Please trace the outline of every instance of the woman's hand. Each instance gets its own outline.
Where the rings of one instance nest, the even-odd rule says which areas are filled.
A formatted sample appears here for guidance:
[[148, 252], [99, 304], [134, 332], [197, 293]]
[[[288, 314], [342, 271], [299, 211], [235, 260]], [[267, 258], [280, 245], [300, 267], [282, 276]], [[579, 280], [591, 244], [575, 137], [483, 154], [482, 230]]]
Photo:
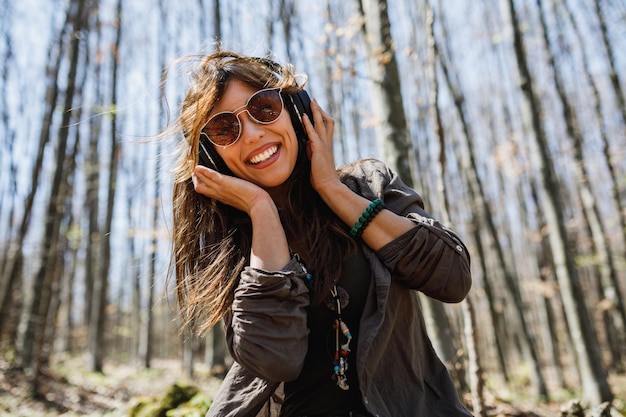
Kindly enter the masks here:
[[314, 99], [311, 104], [314, 126], [306, 115], [303, 119], [305, 128], [309, 139], [307, 152], [311, 162], [311, 182], [314, 189], [321, 194], [323, 190], [337, 186], [341, 184], [338, 176], [336, 170], [333, 151], [333, 143], [334, 119], [319, 106], [318, 102]]
[[270, 271], [279, 270], [286, 265], [290, 258], [289, 248], [276, 206], [269, 193], [260, 187], [248, 181], [235, 177], [223, 174], [203, 166], [195, 166], [192, 179], [196, 192], [219, 201], [247, 213], [251, 220], [253, 228], [250, 262], [251, 267]]
[[266, 202], [271, 199], [268, 193], [260, 187], [248, 181], [232, 176], [223, 174], [204, 166], [199, 165], [194, 167], [192, 179], [194, 185], [195, 191], [207, 197], [214, 199], [231, 206], [250, 215], [254, 205], [260, 202]]
[[[333, 137], [334, 119], [321, 109], [317, 101], [313, 100], [311, 104], [311, 108], [315, 125], [313, 126], [307, 117], [302, 118], [309, 138], [309, 157], [311, 161], [311, 182], [313, 187], [333, 212], [350, 228], [354, 225], [371, 202], [350, 189], [340, 180], [335, 167], [333, 152]], [[412, 221], [404, 217], [383, 209], [370, 223], [361, 236], [364, 242], [374, 250], [378, 250], [407, 231], [415, 226]]]

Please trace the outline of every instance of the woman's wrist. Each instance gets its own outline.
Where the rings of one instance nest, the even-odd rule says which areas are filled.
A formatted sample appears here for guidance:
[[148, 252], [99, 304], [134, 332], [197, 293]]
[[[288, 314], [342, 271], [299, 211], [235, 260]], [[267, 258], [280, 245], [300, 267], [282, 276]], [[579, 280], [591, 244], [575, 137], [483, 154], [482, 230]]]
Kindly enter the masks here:
[[268, 193], [266, 198], [260, 198], [251, 205], [248, 214], [254, 224], [255, 220], [259, 219], [259, 221], [275, 219], [280, 222], [278, 210], [272, 198]]
[[321, 186], [317, 186], [316, 190], [320, 196], [326, 203], [328, 205], [332, 207], [333, 200], [342, 201], [342, 195], [345, 195], [345, 193], [353, 193], [350, 189], [337, 178], [336, 180], [332, 181], [328, 181]]
[[251, 207], [249, 214], [252, 224], [252, 244], [250, 258], [250, 267], [273, 271], [279, 270], [285, 266], [290, 258], [289, 248], [284, 230], [281, 223], [277, 207], [272, 199], [268, 197], [269, 198], [260, 200]]

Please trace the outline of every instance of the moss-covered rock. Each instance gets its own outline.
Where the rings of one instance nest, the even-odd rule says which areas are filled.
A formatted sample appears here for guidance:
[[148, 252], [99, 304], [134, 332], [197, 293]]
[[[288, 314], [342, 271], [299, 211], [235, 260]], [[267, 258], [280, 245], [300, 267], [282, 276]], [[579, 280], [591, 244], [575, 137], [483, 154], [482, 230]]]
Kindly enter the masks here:
[[211, 404], [211, 401], [208, 396], [200, 392], [199, 392], [187, 402], [180, 405], [175, 409], [170, 410], [166, 412], [166, 417], [204, 417], [208, 410]]
[[180, 405], [188, 401], [199, 392], [199, 389], [195, 386], [179, 384], [174, 384], [168, 390], [164, 396], [161, 400], [161, 404], [164, 409], [167, 410], [175, 409]]
[[135, 403], [129, 408], [128, 417], [203, 417], [210, 405], [210, 400], [195, 386], [177, 383], [171, 386], [163, 396], [135, 398]]

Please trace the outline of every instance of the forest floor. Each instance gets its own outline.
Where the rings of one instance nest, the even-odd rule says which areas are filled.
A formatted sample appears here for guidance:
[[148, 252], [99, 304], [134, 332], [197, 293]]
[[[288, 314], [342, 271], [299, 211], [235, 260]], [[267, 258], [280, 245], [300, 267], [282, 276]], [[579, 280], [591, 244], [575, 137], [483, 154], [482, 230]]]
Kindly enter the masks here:
[[[24, 373], [11, 368], [8, 363], [0, 361], [0, 417], [46, 417], [59, 416], [70, 417], [81, 416], [118, 417], [127, 416], [129, 408], [140, 398], [163, 395], [174, 383], [184, 383], [196, 385], [210, 398], [216, 391], [221, 380], [210, 375], [209, 371], [198, 370], [193, 380], [183, 376], [179, 362], [169, 361], [155, 361], [151, 369], [142, 370], [126, 365], [105, 365], [104, 374], [86, 372], [81, 361], [76, 359], [44, 372], [37, 395], [32, 395], [28, 378]], [[490, 387], [486, 395], [489, 416], [498, 417], [561, 417], [561, 408], [575, 397], [567, 398], [563, 397], [550, 403], [538, 403], [530, 399], [532, 396], [522, 390], [515, 390], [515, 395], [510, 392], [498, 392]], [[626, 399], [626, 375], [611, 376], [611, 385], [617, 398], [616, 407], [623, 410]]]

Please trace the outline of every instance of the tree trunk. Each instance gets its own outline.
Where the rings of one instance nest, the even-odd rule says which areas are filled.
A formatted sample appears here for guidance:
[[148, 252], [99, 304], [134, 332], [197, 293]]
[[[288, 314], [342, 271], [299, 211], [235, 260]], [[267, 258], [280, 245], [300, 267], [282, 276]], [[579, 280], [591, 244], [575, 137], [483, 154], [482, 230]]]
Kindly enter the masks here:
[[221, 41], [222, 37], [221, 19], [221, 15], [220, 0], [214, 0], [214, 4], [213, 8], [214, 14], [214, 37], [216, 41]]
[[[0, 166], [9, 167], [10, 179], [4, 184], [0, 181], [0, 222], [7, 218], [7, 225], [0, 224], [0, 228], [5, 230], [4, 238], [11, 237], [15, 224], [15, 217], [17, 189], [17, 166], [16, 161], [17, 153], [14, 149], [15, 145], [16, 131], [11, 125], [11, 119], [8, 87], [10, 83], [10, 68], [15, 65], [11, 24], [14, 19], [13, 10], [7, 5], [0, 19], [1, 36], [3, 41], [3, 49], [0, 58], [2, 65], [0, 72], [0, 118], [2, 125], [2, 135], [4, 141], [0, 150]], [[4, 287], [3, 283], [4, 271], [8, 261], [6, 252], [0, 255], [0, 289]], [[1, 312], [4, 308], [0, 297], [0, 322], [3, 316]], [[4, 214], [6, 209], [9, 213], [5, 218]], [[3, 331], [0, 327], [0, 340]], [[9, 203], [8, 210], [4, 204]], [[1, 187], [7, 186], [6, 190]]]
[[31, 220], [36, 194], [39, 189], [39, 183], [42, 170], [45, 149], [51, 137], [52, 122], [56, 109], [59, 92], [58, 80], [64, 52], [64, 42], [67, 28], [72, 19], [69, 10], [65, 22], [57, 39], [56, 43], [52, 43], [48, 50], [48, 63], [46, 71], [47, 86], [44, 104], [44, 110], [36, 155], [30, 176], [29, 190], [25, 200], [22, 216], [17, 234], [7, 250], [7, 262], [4, 266], [0, 280], [0, 329], [1, 334], [3, 325], [10, 322], [5, 314], [9, 314], [10, 310], [7, 305], [10, 301], [9, 298], [17, 281], [21, 280], [24, 243], [31, 225]]
[[[76, 128], [73, 150], [66, 156], [64, 180], [63, 187], [65, 191], [64, 208], [62, 216], [62, 227], [56, 247], [56, 254], [55, 269], [47, 272], [53, 275], [52, 280], [51, 299], [44, 331], [44, 339], [39, 361], [39, 366], [49, 366], [50, 360], [57, 335], [57, 326], [59, 314], [61, 310], [63, 300], [61, 295], [64, 278], [68, 275], [66, 271], [65, 258], [66, 254], [70, 252], [70, 229], [74, 223], [74, 217], [72, 214], [72, 206], [74, 194], [74, 180], [76, 169], [76, 161], [79, 153], [80, 145], [80, 132]], [[80, 120], [81, 111], [79, 107], [75, 116], [77, 120]], [[78, 92], [77, 96], [81, 96], [78, 101], [82, 101], [82, 95]], [[77, 89], [82, 91], [83, 83]]]
[[[431, 97], [429, 106], [436, 136], [439, 142], [439, 159], [436, 165], [437, 173], [436, 179], [437, 183], [436, 189], [441, 206], [440, 211], [442, 224], [449, 224], [451, 220], [449, 213], [449, 200], [445, 192], [446, 162], [446, 139], [439, 110], [439, 87], [437, 75], [437, 69], [436, 51], [433, 27], [434, 23], [434, 16], [431, 5], [426, 2], [426, 28], [429, 47], [430, 62], [427, 66]], [[431, 332], [435, 349], [448, 368], [454, 375], [460, 389], [466, 390], [467, 386], [463, 363], [459, 357], [457, 345], [452, 335], [450, 324], [442, 303], [425, 296], [421, 295], [420, 298], [428, 328]], [[469, 320], [465, 315], [463, 320]]]
[[[84, 323], [89, 329], [91, 325], [91, 315], [94, 309], [94, 284], [97, 279], [101, 261], [100, 256], [101, 241], [100, 220], [100, 194], [101, 172], [103, 164], [98, 146], [102, 124], [104, 119], [97, 114], [97, 110], [93, 108], [89, 120], [89, 143], [85, 165], [86, 187], [86, 199], [85, 203], [87, 222], [87, 244], [85, 256], [85, 294], [87, 294], [84, 318]], [[96, 101], [102, 103], [106, 102], [103, 92], [102, 74], [103, 70], [101, 61], [97, 61], [93, 66], [94, 88], [94, 96]], [[98, 20], [96, 24], [96, 45], [101, 45], [102, 31]], [[89, 351], [91, 350], [96, 341], [88, 340]], [[93, 364], [93, 359], [88, 357], [88, 362]]]
[[[515, 316], [518, 317], [522, 348], [526, 355], [531, 372], [531, 380], [539, 398], [548, 399], [548, 393], [540, 362], [534, 335], [528, 322], [520, 289], [515, 278], [514, 273], [506, 260], [500, 237], [494, 221], [495, 217], [487, 201], [482, 181], [478, 174], [479, 168], [476, 162], [474, 137], [470, 126], [466, 119], [466, 113], [465, 106], [466, 100], [458, 83], [454, 82], [446, 62], [438, 51], [438, 40], [433, 39], [433, 48], [435, 48], [435, 55], [441, 65], [446, 83], [453, 98], [462, 129], [463, 147], [456, 147], [462, 171], [466, 174], [471, 206], [478, 219], [478, 230], [483, 230], [488, 236], [499, 268], [502, 274], [508, 295], [512, 299], [516, 312]], [[493, 274], [485, 274], [484, 281], [493, 280]], [[479, 243], [483, 240], [480, 233], [476, 233]], [[446, 49], [447, 55], [451, 55], [450, 47]]]
[[220, 376], [225, 375], [227, 367], [226, 365], [227, 351], [227, 345], [225, 331], [222, 322], [220, 322], [214, 326], [212, 330], [212, 338], [206, 342], [211, 347], [210, 368], [210, 374]]
[[[146, 317], [142, 333], [143, 339], [141, 344], [142, 348], [140, 354], [142, 363], [145, 368], [151, 368], [154, 319], [153, 309], [154, 299], [157, 251], [158, 243], [158, 215], [160, 206], [158, 203], [160, 195], [160, 177], [161, 173], [160, 164], [161, 146], [157, 143], [156, 154], [156, 164], [154, 176], [155, 182], [153, 205], [151, 249], [148, 273], [148, 295]], [[193, 375], [193, 369], [189, 369], [189, 376]], [[193, 367], [193, 361], [188, 364]]]
[[382, 153], [384, 160], [409, 186], [413, 185], [410, 162], [413, 158], [406, 158], [410, 153], [411, 145], [410, 138], [402, 100], [402, 87], [392, 39], [386, 0], [358, 0], [358, 5], [364, 20], [363, 29], [368, 56], [368, 63], [373, 112], [378, 118], [375, 122], [375, 128], [379, 147]]
[[[414, 183], [413, 177], [419, 177], [419, 173], [412, 174], [410, 163], [414, 159], [406, 156], [410, 154], [411, 144], [410, 137], [402, 99], [402, 87], [392, 39], [387, 3], [385, 0], [359, 0], [358, 6], [364, 19], [363, 31], [368, 55], [368, 64], [373, 113], [379, 117], [375, 125], [378, 144], [386, 163], [411, 187]], [[456, 361], [456, 348], [443, 307], [436, 301], [426, 297], [421, 297], [425, 313], [430, 313], [430, 318], [438, 321], [430, 328], [434, 343], [442, 349], [438, 352], [449, 365]], [[464, 384], [464, 378], [458, 382]], [[438, 331], [432, 331], [435, 327]]]
[[284, 40], [286, 51], [286, 55], [288, 62], [293, 62], [293, 54], [291, 46], [293, 42], [292, 31], [292, 21], [295, 17], [295, 4], [294, 0], [279, 0], [279, 9], [280, 19], [282, 23], [283, 27], [283, 32]]
[[[610, 70], [610, 80], [614, 90], [616, 100], [618, 104], [618, 108], [621, 116], [623, 129], [623, 134], [626, 134], [626, 98], [622, 86], [622, 82], [620, 78], [621, 71], [616, 66], [615, 54], [608, 35], [608, 31], [600, 0], [594, 0], [593, 3], [595, 12], [600, 28], [600, 32], [602, 36], [603, 46], [606, 53]], [[622, 213], [622, 217], [626, 217], [626, 213]], [[626, 234], [626, 228], [624, 230]]]
[[542, 106], [535, 93], [535, 88], [528, 64], [522, 37], [522, 31], [513, 0], [508, 0], [510, 19], [513, 29], [515, 56], [521, 84], [520, 84], [527, 109], [532, 121], [533, 133], [532, 138], [535, 142], [541, 182], [540, 199], [547, 222], [550, 244], [554, 258], [556, 275], [561, 290], [566, 316], [571, 333], [572, 342], [575, 347], [576, 357], [582, 380], [584, 400], [590, 404], [595, 404], [611, 400], [613, 396], [608, 383], [607, 376], [600, 354], [597, 338], [593, 330], [584, 301], [584, 297], [573, 261], [574, 254], [568, 251], [563, 202], [560, 198], [557, 181], [551, 166], [547, 139], [541, 119], [543, 112]]
[[554, 83], [563, 111], [563, 117], [566, 127], [567, 135], [572, 144], [574, 152], [574, 161], [573, 168], [580, 200], [582, 204], [584, 217], [586, 224], [586, 230], [590, 233], [593, 250], [598, 268], [593, 268], [600, 275], [601, 289], [601, 297], [608, 302], [603, 312], [606, 321], [612, 325], [606, 331], [610, 339], [614, 337], [614, 343], [610, 343], [610, 351], [612, 355], [611, 367], [615, 369], [622, 367], [622, 349], [626, 342], [623, 337], [626, 323], [626, 312], [617, 288], [617, 273], [609, 240], [609, 234], [601, 220], [600, 210], [592, 193], [589, 174], [585, 164], [583, 150], [584, 142], [578, 117], [565, 91], [565, 84], [558, 69], [555, 55], [548, 34], [548, 26], [545, 20], [542, 4], [543, 0], [536, 0], [546, 49]]
[[74, 284], [77, 273], [79, 242], [74, 233], [79, 226], [73, 220], [68, 227], [68, 238], [67, 238], [70, 263], [66, 273], [61, 278], [60, 309], [58, 316], [58, 330], [54, 348], [55, 355], [71, 355], [73, 353], [73, 334], [74, 330], [73, 323], [73, 316]]
[[142, 327], [141, 321], [142, 319], [142, 303], [141, 280], [140, 264], [138, 257], [135, 241], [139, 225], [134, 221], [133, 210], [133, 197], [132, 186], [129, 185], [127, 192], [127, 219], [131, 232], [128, 236], [129, 258], [130, 265], [129, 272], [129, 279], [132, 284], [131, 294], [130, 319], [129, 328], [131, 332], [130, 351], [130, 356], [133, 361], [139, 363], [141, 358], [140, 354], [141, 338], [140, 336]]
[[[626, 209], [621, 202], [620, 193], [620, 188], [617, 169], [613, 160], [617, 150], [612, 150], [607, 136], [607, 123], [602, 110], [600, 94], [597, 83], [592, 75], [590, 60], [585, 48], [582, 35], [568, 5], [563, 3], [564, 14], [572, 26], [582, 55], [582, 62], [586, 79], [592, 92], [592, 98], [595, 115], [598, 121], [605, 163], [609, 173], [612, 197], [618, 217], [620, 235], [624, 244], [626, 244]], [[621, 315], [620, 321], [626, 325], [626, 310], [623, 293], [617, 280], [615, 262], [612, 258], [605, 261], [614, 265], [608, 268], [611, 272], [608, 277], [610, 284], [603, 286], [607, 289], [605, 297], [610, 305], [614, 306], [613, 313]], [[597, 245], [601, 247], [605, 245], [608, 252], [612, 253], [615, 259], [620, 259], [620, 255], [616, 254], [606, 232], [599, 231], [595, 235], [598, 240]], [[606, 49], [611, 53], [610, 45], [605, 38]], [[562, 15], [560, 10], [555, 10], [555, 15]], [[584, 168], [584, 161], [581, 154], [581, 164]], [[617, 94], [622, 94], [618, 84]], [[621, 343], [620, 348], [624, 348], [625, 343]], [[620, 335], [624, 335], [623, 329]], [[597, 13], [601, 11], [596, 8]], [[622, 122], [626, 124], [626, 119]], [[602, 35], [606, 37], [606, 33]]]
[[472, 301], [468, 296], [461, 305], [464, 311], [463, 316], [465, 320], [465, 338], [467, 341], [468, 361], [469, 365], [468, 368], [470, 391], [472, 395], [472, 409], [476, 417], [484, 417], [488, 416], [485, 404], [484, 392], [485, 384], [481, 362], [477, 347], [475, 344], [477, 340], [476, 329], [476, 319]]
[[[603, 152], [611, 180], [611, 188], [613, 200], [618, 214], [622, 240], [626, 245], [626, 209], [622, 203], [620, 196], [619, 174], [614, 160], [614, 155], [617, 155], [617, 150], [612, 151], [609, 143], [607, 131], [607, 123], [602, 110], [600, 94], [598, 84], [592, 74], [590, 59], [586, 49], [584, 48], [583, 36], [566, 1], [561, 6], [563, 7], [565, 14], [573, 28], [582, 56], [582, 62], [585, 73], [585, 77], [592, 91], [593, 104], [596, 118], [600, 127], [600, 135], [602, 140]], [[622, 126], [626, 125], [626, 106], [623, 99], [620, 102], [618, 98], [623, 96], [623, 92], [621, 88], [621, 83], [614, 68], [613, 52], [606, 31], [606, 27], [598, 1], [595, 1], [595, 10], [600, 23], [604, 45], [609, 57], [609, 66], [611, 70], [611, 80], [622, 116]]]
[[194, 378], [194, 348], [196, 344], [196, 339], [195, 335], [191, 332], [185, 332], [185, 336], [183, 340], [183, 350], [182, 354], [183, 362], [183, 373], [189, 378]]
[[[58, 132], [58, 140], [56, 152], [56, 167], [52, 180], [49, 198], [45, 215], [44, 236], [39, 267], [32, 281], [32, 297], [28, 310], [22, 348], [22, 366], [33, 369], [31, 382], [36, 393], [38, 387], [41, 356], [48, 313], [52, 295], [53, 279], [55, 275], [60, 228], [63, 215], [62, 211], [67, 192], [65, 181], [68, 171], [66, 161], [66, 152], [76, 85], [76, 78], [80, 52], [80, 37], [74, 35], [70, 43], [70, 60], [67, 78], [67, 85], [63, 107], [64, 111], [61, 120]], [[85, 27], [84, 10], [84, 1], [80, 1], [67, 12], [72, 14], [73, 33], [78, 33]]]
[[102, 230], [101, 236], [100, 257], [99, 268], [97, 268], [93, 288], [89, 325], [88, 368], [94, 372], [102, 372], [105, 347], [106, 308], [108, 297], [109, 275], [111, 252], [111, 246], [110, 242], [112, 229], [113, 214], [116, 192], [116, 186], [120, 151], [117, 140], [117, 116], [116, 112], [118, 80], [118, 55], [121, 39], [122, 15], [122, 0], [118, 0], [116, 11], [116, 31], [111, 72], [111, 104], [110, 121], [111, 147], [108, 167], [107, 198], [105, 221]]

